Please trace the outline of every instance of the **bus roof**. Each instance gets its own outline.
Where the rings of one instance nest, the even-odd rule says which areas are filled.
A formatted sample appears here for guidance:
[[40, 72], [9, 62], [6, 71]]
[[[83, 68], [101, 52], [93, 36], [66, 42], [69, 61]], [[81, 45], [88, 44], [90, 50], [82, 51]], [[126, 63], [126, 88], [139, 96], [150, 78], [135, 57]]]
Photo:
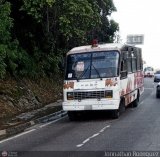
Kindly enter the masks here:
[[130, 47], [135, 47], [133, 46], [124, 44], [116, 43], [107, 43], [105, 44], [98, 44], [98, 46], [96, 47], [92, 47], [92, 45], [89, 45], [76, 47], [70, 50], [67, 54], [67, 55], [72, 54], [80, 53], [91, 52], [96, 51], [111, 50], [118, 50], [122, 49], [122, 48], [127, 46]]

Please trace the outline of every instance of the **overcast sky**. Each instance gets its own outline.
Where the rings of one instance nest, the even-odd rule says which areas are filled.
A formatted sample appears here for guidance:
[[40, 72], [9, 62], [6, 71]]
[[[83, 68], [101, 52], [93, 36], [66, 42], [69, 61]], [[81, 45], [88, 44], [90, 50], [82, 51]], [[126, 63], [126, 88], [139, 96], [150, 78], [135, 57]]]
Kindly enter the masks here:
[[113, 0], [114, 3], [117, 9], [117, 12], [113, 13], [112, 12], [112, 17], [115, 21], [119, 23], [120, 29], [120, 34], [123, 42], [126, 42], [126, 38], [127, 34], [144, 34], [144, 42], [143, 46], [138, 46], [143, 48], [142, 49], [143, 53], [143, 58], [147, 63], [147, 65], [152, 66], [155, 68], [160, 68], [160, 0]]

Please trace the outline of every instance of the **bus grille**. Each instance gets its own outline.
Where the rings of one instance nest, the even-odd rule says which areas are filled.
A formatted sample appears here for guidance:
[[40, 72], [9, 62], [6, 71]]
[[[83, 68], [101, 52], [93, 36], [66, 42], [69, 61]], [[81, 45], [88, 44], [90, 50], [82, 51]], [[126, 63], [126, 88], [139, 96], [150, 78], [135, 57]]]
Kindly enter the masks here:
[[74, 100], [78, 100], [89, 99], [98, 99], [105, 98], [105, 91], [91, 91], [87, 92], [74, 92], [73, 97], [74, 95]]

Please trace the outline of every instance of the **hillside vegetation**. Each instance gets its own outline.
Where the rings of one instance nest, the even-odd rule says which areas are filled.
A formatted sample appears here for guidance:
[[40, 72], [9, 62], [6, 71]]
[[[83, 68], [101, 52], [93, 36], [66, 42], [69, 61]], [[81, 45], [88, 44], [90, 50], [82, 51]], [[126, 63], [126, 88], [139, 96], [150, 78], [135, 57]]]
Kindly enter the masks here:
[[12, 76], [18, 76], [34, 78], [45, 77], [45, 76], [49, 77], [58, 72], [59, 73], [58, 64], [66, 52], [71, 48], [76, 46], [90, 43], [93, 38], [95, 37], [99, 39], [99, 41], [106, 42], [113, 42], [113, 41], [118, 30], [118, 25], [115, 21], [107, 19], [112, 12], [117, 10], [111, 0], [42, 0], [1, 0], [0, 3], [0, 77], [3, 78], [8, 74]]
[[[109, 17], [116, 9], [112, 0], [0, 0], [0, 112], [1, 118], [11, 114], [10, 113], [16, 114], [23, 111], [38, 107], [61, 98], [63, 74], [63, 71], [59, 68], [62, 60], [68, 50], [76, 46], [90, 44], [92, 39], [96, 38], [101, 42], [114, 42], [117, 38], [119, 26], [115, 21], [110, 19]], [[32, 107], [30, 98], [34, 100], [34, 104]], [[21, 105], [19, 104], [29, 104], [27, 105]]]

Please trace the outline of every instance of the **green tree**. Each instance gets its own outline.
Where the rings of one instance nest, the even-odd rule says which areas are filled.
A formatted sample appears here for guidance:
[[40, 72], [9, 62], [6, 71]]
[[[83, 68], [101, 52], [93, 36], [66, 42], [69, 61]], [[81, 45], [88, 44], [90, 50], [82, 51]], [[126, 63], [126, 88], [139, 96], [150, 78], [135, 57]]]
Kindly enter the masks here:
[[60, 31], [63, 35], [66, 42], [68, 42], [70, 47], [76, 46], [81, 44], [85, 44], [87, 40], [87, 38], [86, 33], [90, 31], [91, 29], [95, 27], [99, 24], [100, 20], [98, 13], [99, 12], [93, 12], [96, 10], [93, 10], [92, 5], [92, 4], [87, 1], [89, 0], [76, 0], [78, 1], [73, 0], [63, 1], [63, 11], [59, 18], [60, 27]]
[[99, 11], [98, 12], [100, 18], [100, 22], [98, 26], [94, 28], [93, 27], [92, 34], [90, 36], [98, 38], [99, 41], [102, 42], [109, 42], [109, 43], [113, 42], [116, 34], [115, 34], [119, 29], [119, 25], [114, 20], [110, 20], [109, 17], [112, 13], [112, 12], [116, 11], [116, 6], [115, 8], [114, 4], [112, 0], [90, 0], [90, 3], [96, 4], [96, 9], [97, 7], [98, 9], [97, 11], [97, 9], [93, 12]]
[[64, 54], [71, 48], [80, 45], [89, 44], [94, 37], [98, 38], [102, 42], [113, 42], [117, 34], [119, 28], [118, 23], [108, 18], [112, 12], [116, 10], [112, 0], [42, 0], [21, 0], [15, 1], [11, 0], [7, 0], [8, 2], [4, 1], [0, 3], [0, 24], [0, 34], [1, 32], [0, 43], [0, 76], [5, 75], [6, 71], [11, 74], [18, 75], [27, 76], [35, 78], [36, 77], [51, 76], [59, 71], [58, 66], [59, 62]]
[[9, 15], [10, 15], [11, 10], [10, 9], [10, 3], [4, 1], [0, 1], [0, 77], [3, 78], [5, 76], [6, 72], [6, 68], [7, 66], [5, 62], [5, 59], [9, 48], [8, 45], [11, 39], [11, 36], [10, 31], [13, 25], [12, 19], [11, 19]]

